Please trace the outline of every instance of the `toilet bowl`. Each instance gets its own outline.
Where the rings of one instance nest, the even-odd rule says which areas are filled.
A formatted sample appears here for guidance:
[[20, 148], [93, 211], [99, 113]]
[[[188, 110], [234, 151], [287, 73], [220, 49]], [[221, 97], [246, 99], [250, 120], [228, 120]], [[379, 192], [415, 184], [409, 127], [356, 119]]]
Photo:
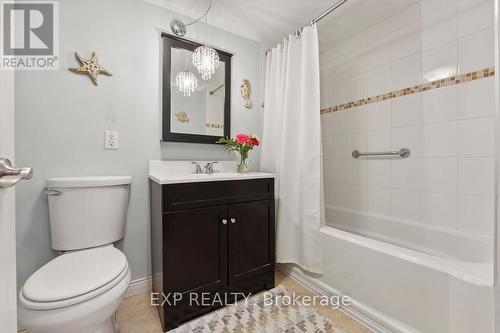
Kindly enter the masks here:
[[61, 333], [65, 332], [80, 333], [116, 333], [117, 331], [113, 315], [118, 307], [122, 297], [129, 285], [131, 278], [131, 274], [125, 255], [111, 245], [92, 249], [77, 251], [61, 255], [42, 267], [28, 279], [20, 292], [20, 315], [21, 325], [32, 333]]
[[63, 253], [40, 268], [29, 277], [19, 292], [19, 324], [31, 333], [117, 333], [118, 330], [114, 315], [131, 281], [131, 273], [126, 256], [112, 244], [124, 237], [126, 215], [131, 177], [78, 177], [76, 178], [56, 178], [47, 180], [47, 188], [46, 192], [49, 196], [49, 210], [53, 248]]

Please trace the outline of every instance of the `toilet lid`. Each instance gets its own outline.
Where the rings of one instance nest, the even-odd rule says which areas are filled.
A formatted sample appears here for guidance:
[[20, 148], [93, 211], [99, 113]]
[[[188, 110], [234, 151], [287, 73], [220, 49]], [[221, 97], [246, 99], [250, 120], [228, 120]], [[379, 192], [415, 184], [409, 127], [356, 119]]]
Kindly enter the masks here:
[[73, 298], [93, 291], [109, 283], [118, 277], [127, 266], [127, 261], [125, 255], [120, 251], [112, 246], [106, 246], [97, 248], [90, 249], [67, 253], [60, 256], [47, 263], [33, 274], [26, 282], [22, 290], [22, 294], [26, 299], [38, 302], [53, 302]]

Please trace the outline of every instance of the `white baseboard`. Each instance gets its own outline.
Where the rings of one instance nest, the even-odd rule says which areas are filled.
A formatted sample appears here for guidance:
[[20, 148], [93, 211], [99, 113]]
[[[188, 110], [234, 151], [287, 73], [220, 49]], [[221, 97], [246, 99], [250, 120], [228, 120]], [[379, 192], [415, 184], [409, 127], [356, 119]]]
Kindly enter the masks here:
[[[351, 298], [351, 304], [354, 306], [342, 306], [338, 309], [376, 333], [407, 332], [407, 330], [400, 330], [399, 325], [388, 325], [388, 318], [371, 310], [363, 311], [364, 306]], [[341, 297], [344, 296], [341, 292], [321, 282], [314, 278], [307, 276], [298, 268], [288, 264], [278, 264], [277, 269], [289, 276], [294, 280], [317, 295], [326, 296], [330, 297], [335, 296]]]
[[133, 296], [144, 293], [151, 292], [152, 288], [152, 278], [151, 276], [143, 278], [139, 279], [138, 279], [131, 282], [128, 288], [123, 297], [124, 298], [132, 297]]

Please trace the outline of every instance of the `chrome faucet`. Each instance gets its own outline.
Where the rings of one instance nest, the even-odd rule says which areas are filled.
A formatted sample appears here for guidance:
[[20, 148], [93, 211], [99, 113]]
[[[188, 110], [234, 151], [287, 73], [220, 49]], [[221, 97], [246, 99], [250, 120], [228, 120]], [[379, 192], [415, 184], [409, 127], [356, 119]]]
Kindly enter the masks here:
[[215, 172], [214, 169], [214, 164], [219, 163], [215, 161], [214, 162], [210, 162], [206, 164], [204, 168], [204, 172], [207, 174], [213, 174]]
[[208, 174], [212, 174], [215, 172], [214, 168], [214, 164], [219, 163], [215, 161], [213, 162], [209, 162], [202, 168], [198, 162], [190, 162], [195, 165], [195, 169], [194, 173], [197, 174], [204, 174], [202, 173]]

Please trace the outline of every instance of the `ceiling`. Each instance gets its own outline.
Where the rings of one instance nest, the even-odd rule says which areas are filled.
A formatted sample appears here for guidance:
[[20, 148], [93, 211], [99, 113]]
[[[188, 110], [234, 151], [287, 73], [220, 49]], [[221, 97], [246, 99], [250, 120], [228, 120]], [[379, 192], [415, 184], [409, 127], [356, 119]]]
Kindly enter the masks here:
[[[214, 0], [213, 7], [210, 12], [208, 22], [212, 25], [227, 30], [254, 40], [275, 43], [309, 22], [334, 4], [338, 0]], [[320, 35], [320, 40], [329, 42], [343, 40], [394, 14], [418, 0], [348, 0], [348, 2], [324, 19], [318, 24]], [[205, 0], [145, 0], [189, 17], [199, 17], [204, 11], [206, 4]]]
[[331, 14], [327, 16], [318, 23], [318, 29], [320, 45], [330, 45], [338, 43], [348, 39], [376, 24], [387, 19], [404, 9], [420, 1], [418, 0], [348, 0], [348, 2]]

